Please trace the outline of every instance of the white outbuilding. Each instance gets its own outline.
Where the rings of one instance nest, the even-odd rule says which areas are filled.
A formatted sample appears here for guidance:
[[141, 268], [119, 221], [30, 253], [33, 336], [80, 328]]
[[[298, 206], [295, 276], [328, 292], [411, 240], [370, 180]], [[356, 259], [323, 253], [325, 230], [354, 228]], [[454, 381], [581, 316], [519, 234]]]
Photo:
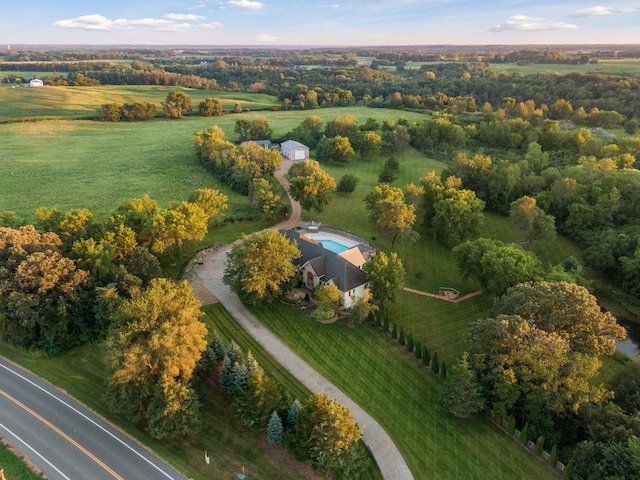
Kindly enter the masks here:
[[283, 156], [291, 160], [302, 160], [309, 159], [309, 147], [304, 145], [299, 142], [292, 140], [287, 140], [281, 144], [281, 152]]
[[40, 87], [44, 86], [43, 80], [38, 78], [34, 78], [29, 81], [29, 86], [32, 87]]

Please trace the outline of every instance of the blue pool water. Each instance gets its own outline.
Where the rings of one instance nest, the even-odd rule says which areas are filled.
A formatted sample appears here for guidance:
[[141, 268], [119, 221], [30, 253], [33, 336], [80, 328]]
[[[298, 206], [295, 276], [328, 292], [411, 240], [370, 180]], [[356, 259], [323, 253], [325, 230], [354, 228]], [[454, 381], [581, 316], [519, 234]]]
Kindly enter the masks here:
[[349, 249], [350, 248], [337, 242], [333, 240], [325, 239], [321, 239], [323, 240], [318, 240], [318, 241], [324, 248], [333, 252], [339, 254]]

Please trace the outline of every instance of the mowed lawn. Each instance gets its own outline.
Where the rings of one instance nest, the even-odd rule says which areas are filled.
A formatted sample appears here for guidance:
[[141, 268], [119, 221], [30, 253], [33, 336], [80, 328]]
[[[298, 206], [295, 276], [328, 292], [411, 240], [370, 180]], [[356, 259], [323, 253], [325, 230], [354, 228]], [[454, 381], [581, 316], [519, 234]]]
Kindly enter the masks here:
[[[243, 218], [250, 213], [249, 200], [218, 184], [199, 164], [192, 143], [193, 133], [218, 124], [232, 142], [238, 139], [234, 129], [237, 119], [268, 118], [275, 137], [284, 135], [310, 115], [319, 115], [326, 121], [352, 114], [363, 123], [368, 117], [396, 119], [405, 112], [361, 107], [341, 108], [286, 112], [253, 112], [212, 118], [190, 117], [175, 120], [159, 119], [150, 122], [130, 123], [107, 123], [95, 121], [47, 121], [0, 124], [0, 211], [13, 211], [28, 222], [35, 220], [34, 210], [41, 206], [56, 207], [64, 211], [74, 208], [89, 208], [97, 217], [105, 218], [125, 201], [148, 194], [165, 208], [170, 202], [186, 199], [193, 190], [199, 188], [221, 188], [230, 198], [230, 215]], [[421, 119], [422, 115], [412, 114], [409, 119]]]
[[553, 478], [553, 472], [484, 418], [459, 419], [450, 414], [439, 404], [437, 393], [439, 380], [417, 360], [378, 329], [369, 325], [362, 325], [350, 330], [344, 320], [331, 325], [321, 325], [301, 315], [294, 307], [275, 302], [269, 305], [251, 309], [265, 325], [280, 337], [299, 355], [369, 412], [390, 434], [402, 453], [416, 479], [530, 479]]

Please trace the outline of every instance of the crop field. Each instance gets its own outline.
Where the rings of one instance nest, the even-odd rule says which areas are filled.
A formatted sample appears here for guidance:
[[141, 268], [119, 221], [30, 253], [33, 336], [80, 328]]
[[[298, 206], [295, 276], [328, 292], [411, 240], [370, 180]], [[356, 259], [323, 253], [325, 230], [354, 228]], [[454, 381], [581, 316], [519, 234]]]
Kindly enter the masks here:
[[[245, 216], [250, 207], [247, 199], [218, 184], [199, 164], [191, 142], [194, 133], [213, 125], [219, 125], [227, 134], [227, 138], [234, 141], [238, 138], [233, 129], [238, 118], [252, 119], [262, 117], [268, 119], [276, 137], [284, 135], [309, 115], [319, 115], [326, 121], [352, 114], [363, 123], [368, 117], [397, 119], [406, 112], [362, 107], [347, 107], [309, 111], [281, 112], [252, 112], [210, 118], [194, 117], [173, 120], [161, 119], [147, 122], [47, 121], [0, 124], [0, 211], [12, 211], [31, 222], [34, 218], [34, 210], [41, 206], [56, 207], [64, 211], [74, 208], [87, 208], [100, 218], [104, 218], [125, 201], [148, 194], [166, 208], [169, 202], [184, 200], [195, 188], [221, 188], [230, 198], [230, 211], [236, 216]], [[423, 116], [409, 113], [406, 118], [419, 120]]]
[[85, 87], [41, 87], [31, 88], [23, 87], [15, 88], [5, 85], [0, 88], [0, 122], [20, 119], [37, 118], [97, 118], [97, 109], [104, 103], [124, 103], [147, 102], [155, 104], [160, 114], [162, 110], [161, 103], [171, 91], [183, 91], [192, 98], [192, 108], [197, 112], [199, 102], [211, 96], [221, 99], [224, 110], [232, 110], [236, 103], [240, 103], [244, 110], [258, 109], [265, 110], [279, 104], [278, 98], [263, 94], [251, 94], [239, 92], [224, 92], [205, 90], [188, 89], [180, 87], [148, 86], [107, 86]]
[[605, 60], [601, 61], [597, 64], [573, 65], [555, 64], [539, 64], [517, 65], [513, 63], [501, 64], [493, 64], [489, 69], [499, 73], [505, 71], [511, 73], [519, 72], [525, 75], [543, 73], [550, 73], [564, 75], [572, 73], [579, 73], [583, 74], [592, 73], [610, 73], [614, 74], [636, 76], [640, 75], [640, 62], [636, 59], [627, 59], [623, 60]]

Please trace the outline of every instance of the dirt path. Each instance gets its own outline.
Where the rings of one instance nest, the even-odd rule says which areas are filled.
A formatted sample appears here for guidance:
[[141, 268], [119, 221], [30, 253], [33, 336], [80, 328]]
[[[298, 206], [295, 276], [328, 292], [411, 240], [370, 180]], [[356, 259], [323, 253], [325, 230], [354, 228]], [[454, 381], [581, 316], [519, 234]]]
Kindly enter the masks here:
[[286, 191], [290, 201], [292, 209], [290, 217], [271, 228], [278, 229], [284, 229], [297, 226], [301, 220], [301, 205], [291, 197], [289, 190], [289, 181], [285, 176], [289, 169], [294, 163], [292, 160], [283, 158], [283, 159], [278, 169], [274, 174], [276, 178], [282, 185]]
[[465, 295], [461, 297], [452, 298], [450, 297], [434, 294], [413, 289], [404, 286], [404, 291], [441, 300], [453, 303], [458, 303], [481, 294], [483, 291], [479, 290]]

